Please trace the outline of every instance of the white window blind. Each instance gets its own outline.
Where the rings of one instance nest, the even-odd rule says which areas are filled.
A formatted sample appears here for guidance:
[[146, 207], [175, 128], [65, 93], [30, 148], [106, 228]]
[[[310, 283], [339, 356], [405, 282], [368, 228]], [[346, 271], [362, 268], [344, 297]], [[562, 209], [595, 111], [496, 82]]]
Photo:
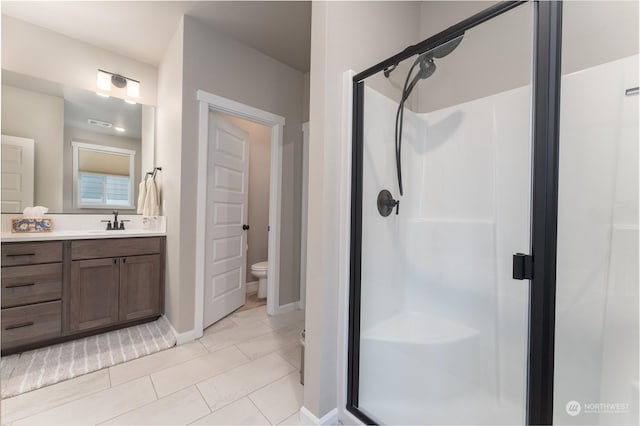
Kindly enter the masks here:
[[129, 176], [121, 176], [83, 172], [79, 172], [80, 196], [80, 203], [84, 205], [109, 206], [128, 206], [132, 205], [131, 182]]

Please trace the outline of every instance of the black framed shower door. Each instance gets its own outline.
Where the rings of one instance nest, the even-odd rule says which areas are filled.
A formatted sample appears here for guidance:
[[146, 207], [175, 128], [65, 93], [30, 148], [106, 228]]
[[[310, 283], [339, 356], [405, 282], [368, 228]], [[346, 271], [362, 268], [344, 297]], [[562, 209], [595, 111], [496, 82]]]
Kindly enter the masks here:
[[[360, 386], [363, 236], [363, 184], [365, 79], [383, 71], [415, 55], [429, 51], [465, 34], [469, 30], [524, 4], [531, 4], [534, 9], [532, 91], [531, 177], [530, 250], [525, 259], [533, 267], [523, 278], [528, 278], [528, 330], [527, 343], [525, 420], [528, 425], [553, 424], [554, 341], [555, 313], [558, 192], [558, 155], [562, 5], [561, 1], [539, 1], [529, 2], [515, 1], [499, 3], [365, 70], [353, 77], [352, 176], [350, 276], [347, 397], [346, 409], [364, 423], [375, 424], [379, 421], [362, 410], [359, 404]], [[514, 269], [514, 276], [521, 272]]]

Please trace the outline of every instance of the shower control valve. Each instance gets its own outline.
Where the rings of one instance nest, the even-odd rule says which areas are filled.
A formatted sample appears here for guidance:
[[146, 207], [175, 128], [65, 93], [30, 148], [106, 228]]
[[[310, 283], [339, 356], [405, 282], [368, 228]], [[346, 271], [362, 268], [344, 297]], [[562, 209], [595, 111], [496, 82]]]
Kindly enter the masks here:
[[394, 199], [389, 191], [385, 189], [381, 191], [378, 195], [377, 202], [377, 207], [379, 212], [381, 216], [386, 217], [390, 215], [394, 208], [395, 208], [397, 216], [399, 213], [399, 207], [400, 201]]

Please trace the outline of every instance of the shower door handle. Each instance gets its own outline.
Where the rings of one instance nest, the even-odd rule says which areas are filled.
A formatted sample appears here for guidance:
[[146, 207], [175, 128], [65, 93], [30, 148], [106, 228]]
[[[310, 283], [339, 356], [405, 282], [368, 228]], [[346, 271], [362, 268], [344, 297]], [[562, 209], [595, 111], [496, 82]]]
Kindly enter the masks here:
[[521, 253], [517, 253], [513, 255], [513, 279], [522, 280], [529, 280], [533, 279], [533, 256]]

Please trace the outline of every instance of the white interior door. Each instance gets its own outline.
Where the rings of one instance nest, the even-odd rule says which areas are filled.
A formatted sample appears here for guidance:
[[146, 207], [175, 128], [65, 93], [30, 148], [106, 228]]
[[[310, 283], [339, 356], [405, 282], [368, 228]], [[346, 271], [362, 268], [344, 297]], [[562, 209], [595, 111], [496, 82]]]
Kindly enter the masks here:
[[218, 114], [209, 111], [210, 116], [209, 125], [207, 171], [207, 197], [205, 242], [204, 328], [232, 312], [246, 302], [246, 267], [247, 233], [243, 226], [247, 223], [248, 192], [249, 152], [248, 133], [232, 125]]
[[34, 198], [34, 140], [30, 139], [6, 135], [2, 135], [1, 140], [1, 206], [2, 212], [9, 213], [18, 213], [23, 211], [25, 207], [33, 206]]

